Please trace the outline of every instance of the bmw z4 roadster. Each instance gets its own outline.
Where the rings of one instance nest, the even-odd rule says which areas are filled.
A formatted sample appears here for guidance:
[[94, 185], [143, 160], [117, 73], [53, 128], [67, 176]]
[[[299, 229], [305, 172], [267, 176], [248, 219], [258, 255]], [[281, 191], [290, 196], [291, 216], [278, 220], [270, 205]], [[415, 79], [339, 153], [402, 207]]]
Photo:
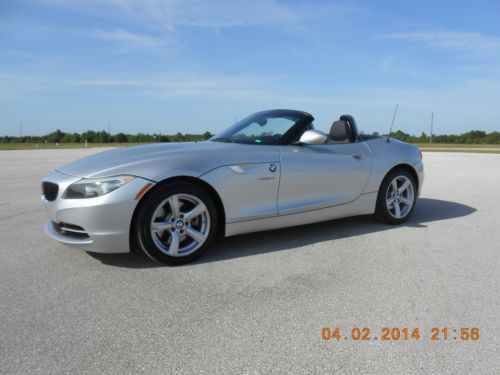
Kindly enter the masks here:
[[350, 216], [370, 214], [389, 224], [404, 223], [414, 211], [424, 178], [421, 154], [418, 148], [394, 139], [359, 134], [354, 117], [345, 114], [333, 123], [328, 134], [315, 130], [313, 125], [314, 117], [307, 113], [293, 110], [270, 110], [253, 114], [204, 142], [155, 144], [117, 149], [96, 154], [67, 164], [50, 173], [42, 182], [42, 199], [49, 217], [45, 228], [48, 235], [61, 243], [92, 252], [118, 253], [138, 249], [155, 261], [172, 265], [190, 261], [204, 253], [218, 233], [226, 237], [246, 233], [306, 224]]

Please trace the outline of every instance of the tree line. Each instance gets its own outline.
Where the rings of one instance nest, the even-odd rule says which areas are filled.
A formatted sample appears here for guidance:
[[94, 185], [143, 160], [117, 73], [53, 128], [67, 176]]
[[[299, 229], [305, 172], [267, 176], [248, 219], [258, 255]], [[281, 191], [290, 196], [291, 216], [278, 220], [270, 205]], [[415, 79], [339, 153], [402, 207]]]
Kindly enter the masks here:
[[[500, 132], [496, 131], [488, 133], [484, 131], [476, 130], [457, 135], [452, 134], [432, 135], [432, 142], [435, 143], [458, 144], [500, 144]], [[424, 132], [419, 136], [411, 135], [400, 130], [393, 132], [389, 136], [410, 143], [430, 143], [430, 136]]]
[[213, 136], [208, 131], [202, 134], [186, 134], [178, 133], [174, 135], [167, 135], [159, 133], [148, 134], [144, 133], [130, 134], [121, 133], [111, 134], [105, 131], [95, 131], [91, 130], [81, 133], [67, 133], [58, 129], [50, 134], [39, 136], [4, 136], [0, 137], [0, 143], [84, 143], [85, 141], [89, 143], [142, 143], [165, 142], [176, 142], [199, 141], [206, 140]]
[[[208, 131], [202, 134], [186, 134], [178, 133], [174, 135], [167, 135], [159, 133], [149, 134], [145, 133], [129, 134], [122, 133], [110, 134], [105, 131], [94, 131], [90, 130], [82, 133], [67, 133], [58, 129], [50, 134], [39, 136], [0, 136], [0, 143], [83, 143], [86, 141], [89, 143], [138, 143], [171, 142], [204, 141], [210, 138], [213, 135]], [[496, 131], [488, 133], [484, 131], [477, 130], [473, 130], [462, 134], [456, 135], [451, 134], [432, 135], [432, 143], [466, 144], [500, 144], [500, 132]], [[430, 136], [423, 132], [420, 136], [411, 135], [400, 130], [396, 132], [392, 132], [390, 136], [409, 143], [430, 143]], [[376, 131], [373, 135], [380, 135]]]

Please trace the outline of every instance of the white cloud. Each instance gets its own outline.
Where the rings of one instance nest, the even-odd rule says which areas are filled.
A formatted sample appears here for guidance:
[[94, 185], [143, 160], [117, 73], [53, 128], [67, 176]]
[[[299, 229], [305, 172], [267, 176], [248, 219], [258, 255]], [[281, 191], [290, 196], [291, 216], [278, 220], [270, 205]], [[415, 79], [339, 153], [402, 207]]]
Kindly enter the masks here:
[[284, 28], [298, 28], [306, 26], [312, 19], [346, 15], [357, 11], [361, 8], [334, 2], [327, 5], [279, 2], [275, 0], [216, 0], [212, 1], [200, 0], [74, 0], [70, 1], [60, 0], [42, 0], [48, 3], [80, 12], [90, 13], [103, 18], [117, 18], [140, 22], [151, 27], [161, 27], [172, 32], [181, 27], [205, 27], [214, 28], [267, 26]]
[[188, 73], [180, 73], [166, 76], [144, 76], [131, 79], [91, 77], [76, 80], [66, 79], [60, 83], [75, 86], [87, 87], [96, 86], [106, 87], [123, 86], [133, 86], [152, 96], [167, 99], [190, 99], [225, 100], [251, 102], [269, 100], [273, 100], [279, 97], [279, 77], [208, 74]]
[[310, 3], [302, 1], [291, 2], [272, 0], [129, 0], [37, 0], [56, 7], [102, 20], [107, 20], [113, 25], [119, 24], [120, 29], [108, 30], [103, 28], [82, 33], [88, 36], [104, 41], [116, 43], [118, 50], [113, 51], [118, 53], [127, 52], [132, 49], [143, 48], [155, 49], [165, 45], [177, 44], [182, 39], [178, 37], [187, 28], [208, 29], [218, 35], [222, 35], [223, 30], [234, 28], [273, 28], [302, 36], [317, 44], [323, 35], [313, 32], [314, 27], [323, 22], [332, 23], [333, 20], [360, 12], [362, 8], [345, 3], [329, 2], [325, 4]]
[[466, 81], [465, 83], [469, 88], [478, 90], [478, 91], [482, 90], [484, 91], [495, 92], [497, 93], [496, 97], [500, 97], [500, 80], [480, 78], [476, 78], [478, 79], [471, 79]]
[[160, 38], [155, 36], [133, 33], [122, 29], [110, 30], [95, 29], [82, 33], [82, 34], [98, 40], [117, 43], [126, 45], [132, 48], [153, 48], [172, 43], [171, 39], [167, 38]]
[[[391, 86], [366, 86], [332, 87], [329, 93], [323, 94], [308, 90], [299, 85], [290, 86], [287, 77], [254, 75], [222, 75], [206, 73], [177, 72], [162, 76], [158, 74], [126, 76], [120, 74], [103, 76], [39, 75], [10, 75], [0, 74], [0, 86], [5, 88], [0, 94], [0, 106], [7, 108], [34, 99], [49, 98], [56, 108], [60, 108], [61, 102], [95, 108], [100, 107], [94, 100], [96, 93], [106, 104], [113, 103], [117, 111], [128, 111], [131, 102], [137, 101], [139, 106], [150, 102], [153, 108], [160, 110], [164, 103], [168, 105], [192, 103], [193, 111], [206, 105], [220, 109], [226, 116], [232, 109], [242, 116], [258, 109], [273, 108], [295, 108], [311, 112], [317, 119], [316, 124], [320, 129], [327, 130], [332, 121], [343, 113], [351, 113], [356, 117], [361, 128], [367, 132], [377, 131], [384, 132], [388, 129], [395, 104], [400, 103], [396, 128], [415, 133], [427, 130], [430, 113], [435, 111], [437, 119], [436, 124], [439, 133], [450, 133], [465, 132], [477, 125], [477, 114], [481, 114], [481, 127], [489, 131], [498, 129], [499, 110], [496, 104], [500, 101], [499, 81], [477, 79], [440, 88], [416, 88]], [[68, 88], [83, 95], [76, 98], [67, 97]], [[186, 115], [186, 123], [197, 118], [195, 113]], [[129, 85], [133, 90], [123, 89]]]
[[144, 82], [140, 80], [120, 79], [90, 79], [84, 80], [75, 80], [74, 81], [68, 80], [69, 84], [80, 86], [143, 86]]
[[500, 53], [500, 37], [493, 36], [475, 32], [461, 32], [439, 31], [424, 31], [420, 32], [402, 32], [378, 35], [380, 39], [397, 40], [424, 44], [429, 47], [457, 52], [468, 58], [497, 58]]

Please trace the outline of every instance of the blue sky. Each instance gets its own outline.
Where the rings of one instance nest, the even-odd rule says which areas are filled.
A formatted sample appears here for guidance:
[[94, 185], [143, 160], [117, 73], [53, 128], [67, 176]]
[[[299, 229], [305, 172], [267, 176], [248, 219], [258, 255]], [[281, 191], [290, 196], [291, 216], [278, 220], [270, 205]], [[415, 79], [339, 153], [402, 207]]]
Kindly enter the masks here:
[[104, 130], [110, 120], [112, 132], [160, 132], [164, 133], [218, 131], [249, 114], [262, 109], [291, 108], [311, 112], [316, 118], [316, 127], [325, 130], [342, 113], [355, 115], [361, 130], [387, 132], [396, 102], [400, 106], [395, 128], [415, 134], [428, 131], [431, 113], [435, 112], [435, 132], [440, 133], [460, 133], [471, 129], [500, 130], [500, 3], [496, 1], [315, 1], [234, 0], [230, 1], [174, 0], [0, 0], [0, 135], [18, 135], [21, 123], [25, 134], [43, 134], [59, 128], [65, 131]]

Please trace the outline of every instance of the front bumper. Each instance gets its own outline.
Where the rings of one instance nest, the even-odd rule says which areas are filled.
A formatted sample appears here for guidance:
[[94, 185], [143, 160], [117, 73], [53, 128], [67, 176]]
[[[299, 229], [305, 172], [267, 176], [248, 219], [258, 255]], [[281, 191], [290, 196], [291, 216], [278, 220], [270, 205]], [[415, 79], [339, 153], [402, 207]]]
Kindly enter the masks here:
[[135, 197], [150, 181], [141, 178], [137, 178], [113, 192], [96, 198], [76, 199], [62, 199], [61, 196], [69, 185], [81, 179], [80, 177], [68, 176], [55, 170], [43, 180], [54, 183], [60, 188], [54, 201], [48, 201], [42, 193], [42, 201], [50, 221], [45, 225], [45, 230], [48, 236], [65, 245], [82, 249], [86, 251], [105, 253], [118, 253], [130, 251], [129, 236], [132, 217], [138, 202]]

